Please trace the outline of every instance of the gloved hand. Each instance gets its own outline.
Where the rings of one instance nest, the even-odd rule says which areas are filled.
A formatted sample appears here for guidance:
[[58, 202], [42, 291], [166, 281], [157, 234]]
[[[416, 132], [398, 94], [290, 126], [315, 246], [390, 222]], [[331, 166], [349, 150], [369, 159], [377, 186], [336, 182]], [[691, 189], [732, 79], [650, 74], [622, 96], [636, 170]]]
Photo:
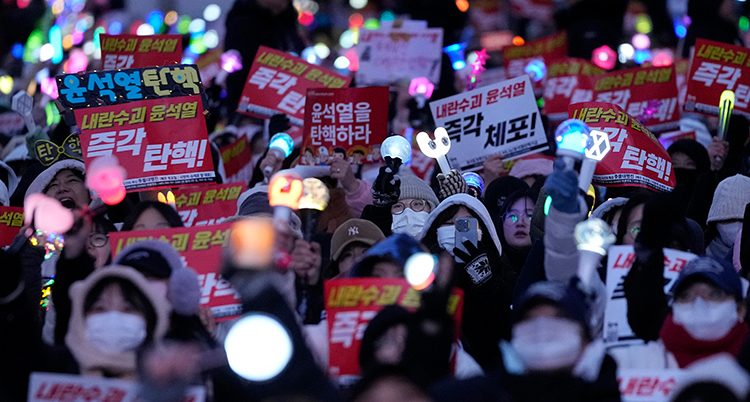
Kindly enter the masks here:
[[269, 131], [270, 137], [280, 132], [284, 132], [290, 128], [289, 118], [284, 114], [275, 114], [270, 118], [269, 125]]
[[372, 186], [373, 205], [380, 207], [389, 207], [394, 204], [397, 203], [400, 196], [400, 186], [401, 182], [399, 178], [395, 175], [389, 166], [382, 166], [377, 177]]
[[452, 250], [457, 259], [465, 264], [463, 269], [468, 275], [472, 282], [476, 286], [480, 286], [488, 282], [492, 277], [492, 270], [490, 266], [488, 255], [481, 245], [481, 244], [477, 247], [472, 244], [468, 239], [462, 243], [466, 251], [464, 251], [457, 247]]
[[553, 171], [547, 178], [544, 187], [545, 191], [552, 197], [552, 206], [557, 210], [564, 213], [575, 213], [579, 212], [578, 190], [578, 176], [574, 170], [570, 169], [566, 169], [565, 164], [559, 157], [554, 161]]
[[468, 187], [466, 182], [462, 175], [455, 169], [453, 169], [446, 174], [438, 173], [437, 178], [440, 187], [439, 196], [440, 202], [453, 195], [463, 193], [467, 193]]

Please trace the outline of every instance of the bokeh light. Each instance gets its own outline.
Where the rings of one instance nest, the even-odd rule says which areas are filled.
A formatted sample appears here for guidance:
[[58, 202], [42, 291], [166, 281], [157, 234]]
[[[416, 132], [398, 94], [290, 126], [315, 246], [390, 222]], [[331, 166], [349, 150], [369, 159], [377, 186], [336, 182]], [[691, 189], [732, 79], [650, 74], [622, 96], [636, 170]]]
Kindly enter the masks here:
[[512, 40], [512, 44], [516, 46], [520, 46], [524, 45], [525, 41], [523, 38], [519, 36], [515, 36]]
[[205, 21], [212, 22], [218, 20], [221, 15], [221, 7], [216, 4], [210, 4], [203, 10], [203, 17]]

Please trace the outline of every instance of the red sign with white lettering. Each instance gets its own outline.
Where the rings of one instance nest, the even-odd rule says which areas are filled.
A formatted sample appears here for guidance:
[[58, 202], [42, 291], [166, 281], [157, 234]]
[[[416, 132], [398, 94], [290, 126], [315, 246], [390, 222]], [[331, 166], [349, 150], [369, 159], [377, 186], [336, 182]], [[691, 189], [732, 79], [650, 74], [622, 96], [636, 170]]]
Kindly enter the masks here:
[[346, 77], [334, 72], [309, 63], [302, 59], [281, 51], [261, 46], [254, 59], [244, 87], [238, 108], [239, 112], [267, 118], [279, 113], [287, 114], [291, 124], [298, 126], [303, 126], [305, 99], [308, 88], [340, 88], [347, 87], [351, 81], [351, 77]]
[[750, 50], [744, 47], [711, 41], [699, 38], [696, 42], [694, 55], [688, 78], [687, 91], [685, 106], [686, 111], [697, 112], [712, 115], [718, 115], [720, 98], [723, 91], [728, 89], [735, 92], [734, 113], [738, 113], [750, 118], [750, 56]]
[[100, 33], [102, 69], [107, 70], [123, 69], [180, 64], [182, 57], [182, 36], [177, 34], [164, 34], [143, 36], [128, 34], [111, 35]]
[[201, 286], [201, 306], [209, 308], [218, 322], [237, 317], [241, 312], [241, 302], [240, 297], [226, 280], [222, 279], [219, 273], [223, 250], [228, 244], [231, 231], [232, 223], [223, 223], [215, 225], [187, 227], [141, 231], [110, 232], [110, 240], [113, 258], [127, 246], [139, 240], [156, 239], [170, 243], [184, 259], [187, 266], [193, 269], [198, 273]]
[[75, 109], [74, 113], [80, 130], [80, 140], [84, 158], [87, 168], [95, 157], [115, 155], [127, 174], [124, 184], [127, 190], [170, 187], [213, 181], [215, 176], [201, 98], [199, 95], [152, 99], [100, 107]]
[[651, 188], [657, 191], [671, 191], [676, 184], [670, 156], [651, 132], [638, 121], [618, 106], [610, 103], [596, 102], [587, 102], [570, 105], [569, 116], [583, 121], [593, 130], [603, 131], [608, 135], [611, 149], [597, 165], [592, 183], [610, 187], [633, 186]]

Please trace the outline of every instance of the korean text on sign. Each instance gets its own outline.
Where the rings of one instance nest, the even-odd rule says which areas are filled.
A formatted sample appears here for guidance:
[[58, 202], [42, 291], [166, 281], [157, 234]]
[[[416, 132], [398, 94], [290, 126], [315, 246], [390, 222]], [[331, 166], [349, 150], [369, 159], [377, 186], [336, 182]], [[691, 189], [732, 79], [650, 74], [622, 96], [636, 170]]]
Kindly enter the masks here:
[[23, 207], [12, 207], [0, 206], [0, 247], [4, 247], [12, 244], [14, 237], [18, 235], [23, 224]]
[[685, 106], [685, 110], [714, 115], [719, 115], [719, 102], [721, 94], [724, 90], [734, 91], [735, 97], [734, 112], [750, 117], [750, 56], [750, 49], [742, 47], [701, 39], [697, 39], [695, 47], [695, 51], [687, 82], [687, 92]]
[[266, 117], [279, 113], [287, 114], [292, 124], [302, 126], [304, 117], [305, 95], [308, 88], [342, 88], [349, 85], [351, 78], [345, 77], [331, 71], [309, 63], [302, 59], [280, 51], [261, 46], [254, 59], [244, 87], [238, 108], [239, 112]]
[[172, 66], [131, 69], [60, 75], [56, 77], [59, 93], [58, 101], [67, 109], [76, 109], [119, 104], [157, 98], [201, 95], [204, 91], [196, 65], [172, 65]]
[[399, 28], [360, 29], [357, 47], [359, 66], [357, 73], [357, 81], [359, 85], [386, 85], [404, 79], [411, 79], [421, 77], [425, 77], [434, 83], [439, 82], [441, 68], [443, 40], [443, 28], [411, 27], [405, 27]]
[[523, 76], [483, 87], [431, 103], [431, 111], [437, 125], [445, 128], [451, 138], [451, 149], [447, 156], [453, 168], [465, 170], [476, 170], [481, 168], [483, 161], [493, 154], [502, 153], [508, 160], [545, 150], [548, 146], [537, 105], [528, 76]]
[[[642, 340], [635, 335], [629, 325], [627, 318], [627, 304], [624, 291], [624, 281], [635, 260], [635, 253], [632, 245], [611, 246], [608, 252], [609, 256], [607, 266], [607, 302], [604, 319], [603, 337], [608, 346], [614, 346], [630, 344], [643, 344]], [[667, 282], [663, 288], [667, 294], [679, 274], [688, 262], [697, 257], [693, 254], [676, 250], [664, 248], [664, 268], [663, 275]]]
[[101, 57], [104, 70], [125, 69], [180, 64], [182, 53], [182, 43], [181, 35], [173, 34], [166, 34], [143, 36], [128, 34], [111, 35], [107, 34], [100, 34], [101, 50]]
[[610, 103], [594, 102], [571, 104], [569, 110], [570, 117], [582, 120], [591, 128], [604, 132], [608, 135], [611, 148], [602, 161], [597, 164], [592, 183], [613, 187], [622, 186], [635, 186], [651, 188], [658, 191], [671, 191], [676, 183], [672, 167], [671, 158], [653, 134], [636, 119], [631, 116], [618, 106]]
[[529, 42], [521, 46], [506, 46], [503, 50], [503, 60], [509, 78], [513, 78], [525, 75], [525, 68], [529, 62], [536, 59], [541, 60], [548, 64], [553, 60], [566, 57], [568, 47], [567, 40], [567, 36], [564, 31], [554, 35]]
[[223, 249], [227, 247], [231, 230], [232, 223], [224, 223], [215, 225], [186, 228], [188, 227], [157, 230], [109, 233], [113, 257], [120, 253], [125, 247], [140, 240], [151, 239], [156, 239], [164, 241], [172, 245], [184, 259], [187, 266], [195, 270], [198, 274], [201, 287], [201, 306], [210, 308], [217, 321], [227, 320], [241, 313], [241, 306], [240, 297], [230, 285], [219, 274], [220, 264], [222, 257]]
[[622, 402], [667, 402], [673, 400], [675, 391], [679, 389], [682, 382], [685, 376], [685, 372], [677, 369], [664, 369], [660, 370], [652, 369], [618, 369], [617, 378], [621, 395]]
[[574, 92], [579, 93], [582, 91], [591, 90], [593, 85], [590, 81], [589, 77], [601, 75], [606, 71], [582, 59], [566, 58], [560, 59], [548, 66], [547, 77], [547, 81], [544, 90], [544, 110], [550, 119], [556, 121], [561, 121], [567, 119], [567, 114], [568, 106], [573, 98]]
[[[341, 156], [355, 164], [362, 164], [372, 159], [373, 145], [379, 145], [386, 138], [389, 100], [389, 87], [369, 87], [365, 88], [351, 88], [327, 90], [323, 89], [308, 89], [303, 140], [303, 148], [306, 164], [327, 163], [328, 156], [343, 152]], [[310, 150], [316, 161], [308, 161], [309, 155]]]
[[215, 177], [200, 96], [184, 96], [125, 103], [111, 106], [75, 110], [75, 117], [81, 131], [80, 137], [84, 160], [88, 166], [95, 157], [115, 155], [128, 174], [124, 184], [128, 190], [152, 187], [177, 186], [210, 181]]
[[[329, 374], [337, 378], [340, 385], [349, 385], [358, 378], [360, 370], [358, 361], [359, 349], [366, 327], [382, 308], [388, 305], [399, 305], [409, 310], [413, 311], [419, 307], [421, 302], [419, 292], [414, 289], [403, 279], [363, 278], [329, 280], [325, 282], [325, 307], [328, 318], [329, 348]], [[463, 293], [455, 290], [448, 300], [447, 311], [454, 319], [457, 328], [460, 328], [460, 321], [463, 305]]]
[[237, 211], [237, 200], [242, 192], [246, 191], [246, 183], [224, 183], [226, 184], [203, 185], [199, 187], [190, 187], [179, 189], [174, 192], [177, 211], [186, 227], [214, 225], [221, 223], [228, 218], [235, 215]]

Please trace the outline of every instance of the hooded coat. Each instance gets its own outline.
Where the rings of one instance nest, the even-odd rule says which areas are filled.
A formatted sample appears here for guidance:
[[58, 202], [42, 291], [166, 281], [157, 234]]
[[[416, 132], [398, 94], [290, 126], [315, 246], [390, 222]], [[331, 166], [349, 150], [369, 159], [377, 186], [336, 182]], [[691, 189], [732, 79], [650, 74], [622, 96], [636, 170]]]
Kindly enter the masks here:
[[485, 370], [495, 368], [500, 362], [500, 353], [498, 347], [498, 340], [509, 337], [511, 320], [510, 311], [512, 292], [512, 270], [501, 261], [502, 246], [493, 222], [487, 210], [479, 200], [467, 194], [457, 194], [445, 199], [428, 217], [420, 237], [424, 245], [434, 253], [442, 252], [437, 241], [436, 231], [440, 224], [436, 220], [444, 211], [453, 206], [463, 206], [481, 221], [483, 234], [478, 246], [487, 253], [492, 274], [490, 280], [478, 286], [472, 283], [461, 262], [454, 265], [454, 281], [465, 293], [463, 315], [461, 328], [463, 333], [464, 347]]
[[133, 269], [117, 266], [112, 266], [99, 270], [71, 287], [72, 314], [64, 345], [50, 346], [43, 343], [38, 315], [38, 299], [27, 297], [19, 290], [27, 286], [22, 279], [20, 259], [17, 255], [7, 254], [1, 259], [6, 263], [7, 279], [11, 286], [4, 286], [0, 291], [0, 319], [3, 323], [0, 328], [0, 399], [4, 401], [25, 401], [30, 373], [36, 371], [86, 375], [91, 376], [112, 376], [124, 379], [134, 379], [136, 371], [136, 350], [113, 354], [100, 351], [87, 340], [84, 307], [85, 298], [96, 285], [103, 280], [115, 277], [133, 284], [142, 294], [155, 313], [155, 321], [149, 338], [153, 341], [160, 341], [166, 332], [168, 325], [169, 307], [151, 289], [146, 279]]

